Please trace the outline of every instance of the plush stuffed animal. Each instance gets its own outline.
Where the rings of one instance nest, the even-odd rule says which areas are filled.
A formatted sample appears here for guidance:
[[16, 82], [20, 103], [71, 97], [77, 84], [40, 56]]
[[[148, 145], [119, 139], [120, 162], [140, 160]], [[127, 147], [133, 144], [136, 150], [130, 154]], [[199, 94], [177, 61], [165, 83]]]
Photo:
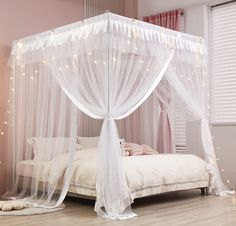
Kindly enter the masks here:
[[0, 211], [2, 209], [3, 205], [5, 202], [4, 201], [0, 201]]
[[13, 209], [12, 206], [12, 202], [8, 201], [7, 201], [3, 204], [2, 209], [2, 211], [11, 211]]
[[0, 210], [3, 211], [19, 210], [23, 209], [24, 207], [25, 209], [25, 203], [23, 201], [19, 200], [14, 200], [16, 201], [0, 201]]

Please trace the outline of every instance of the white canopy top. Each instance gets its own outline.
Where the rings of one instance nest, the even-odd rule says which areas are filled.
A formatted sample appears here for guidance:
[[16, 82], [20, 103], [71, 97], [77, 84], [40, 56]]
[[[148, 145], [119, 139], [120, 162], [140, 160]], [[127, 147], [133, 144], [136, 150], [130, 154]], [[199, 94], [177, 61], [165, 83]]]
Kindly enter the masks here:
[[[181, 49], [189, 52], [206, 55], [207, 53], [203, 38], [184, 33], [179, 32], [162, 27], [147, 23], [138, 20], [125, 17], [108, 12], [107, 13], [64, 26], [14, 41], [11, 55], [19, 56], [28, 53], [47, 48], [64, 45], [65, 44], [76, 41], [84, 40], [109, 31], [112, 35], [117, 36], [127, 39], [127, 41], [134, 39], [146, 42], [153, 45], [160, 44], [164, 45], [169, 48]], [[41, 55], [38, 60], [41, 60]]]

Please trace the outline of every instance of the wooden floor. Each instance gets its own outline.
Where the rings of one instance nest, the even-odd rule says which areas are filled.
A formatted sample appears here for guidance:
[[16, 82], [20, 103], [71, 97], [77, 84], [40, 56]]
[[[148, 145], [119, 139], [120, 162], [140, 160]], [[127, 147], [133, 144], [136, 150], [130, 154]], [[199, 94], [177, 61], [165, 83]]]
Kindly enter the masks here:
[[217, 197], [212, 195], [206, 196], [200, 196], [200, 190], [194, 190], [190, 191], [187, 191], [162, 195], [136, 200], [132, 207], [134, 212], [139, 216], [130, 220], [116, 221], [107, 220], [97, 216], [93, 210], [94, 206], [94, 201], [85, 200], [76, 198], [67, 198], [65, 202], [66, 206], [64, 210], [48, 214], [29, 216], [24, 216], [0, 217], [0, 225], [5, 226], [56, 226], [74, 226], [78, 225], [83, 226], [95, 226], [99, 225], [104, 226], [152, 226], [228, 226], [236, 226], [236, 196], [226, 197]]

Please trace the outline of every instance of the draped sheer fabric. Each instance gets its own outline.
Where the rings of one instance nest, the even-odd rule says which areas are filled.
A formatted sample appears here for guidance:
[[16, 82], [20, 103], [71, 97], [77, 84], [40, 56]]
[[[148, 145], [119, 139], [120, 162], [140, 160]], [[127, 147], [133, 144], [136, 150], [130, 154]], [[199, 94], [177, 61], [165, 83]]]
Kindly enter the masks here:
[[[73, 160], [79, 160], [80, 153], [76, 144], [76, 137], [80, 131], [80, 127], [83, 122], [80, 111], [95, 119], [103, 119], [97, 153], [96, 198], [95, 211], [101, 216], [111, 219], [127, 219], [135, 216], [131, 209], [132, 201], [125, 176], [118, 133], [115, 120], [120, 120], [132, 114], [139, 106], [144, 112], [148, 109], [140, 106], [155, 101], [155, 94], [161, 86], [171, 99], [174, 99], [185, 107], [187, 119], [201, 121], [204, 149], [212, 180], [211, 185], [217, 195], [230, 192], [222, 183], [215, 160], [215, 156], [205, 112], [204, 80], [206, 76], [206, 52], [204, 42], [201, 38], [188, 35], [112, 14], [108, 13], [87, 20], [14, 42], [9, 62], [12, 68], [12, 75], [14, 84], [12, 100], [11, 128], [10, 132], [11, 144], [10, 149], [14, 156], [13, 173], [14, 194], [18, 194], [18, 197], [27, 197], [28, 203], [38, 206], [49, 207], [58, 206], [63, 200], [67, 192], [74, 169]], [[24, 170], [27, 172], [19, 174], [22, 165], [26, 161], [32, 163], [32, 158], [38, 163]], [[125, 129], [121, 122], [117, 122], [119, 128], [125, 135]], [[168, 82], [168, 90], [161, 82], [163, 78]]]

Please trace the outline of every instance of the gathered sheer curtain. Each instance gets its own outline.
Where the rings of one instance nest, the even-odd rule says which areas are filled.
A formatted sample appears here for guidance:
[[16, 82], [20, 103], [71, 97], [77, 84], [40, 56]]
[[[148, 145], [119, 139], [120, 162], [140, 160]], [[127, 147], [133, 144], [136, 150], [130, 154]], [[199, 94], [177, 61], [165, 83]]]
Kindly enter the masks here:
[[[228, 189], [223, 186], [215, 160], [215, 156], [205, 113], [205, 101], [203, 91], [203, 83], [205, 75], [206, 55], [204, 41], [200, 38], [184, 34], [112, 14], [107, 13], [90, 19], [35, 36], [17, 41], [13, 47], [10, 62], [14, 84], [12, 112], [11, 148], [14, 158], [14, 165], [16, 172], [12, 181], [15, 189], [14, 193], [21, 197], [27, 197], [28, 203], [46, 207], [54, 207], [59, 205], [63, 200], [69, 187], [74, 168], [74, 161], [80, 159], [80, 153], [76, 148], [76, 137], [81, 122], [78, 116], [78, 109], [92, 118], [103, 120], [97, 154], [96, 197], [95, 211], [101, 216], [111, 219], [127, 219], [135, 216], [131, 209], [132, 198], [128, 188], [124, 170], [118, 132], [115, 121], [123, 119], [132, 113], [147, 100], [156, 88], [161, 85], [160, 81], [165, 78], [169, 88], [162, 87], [171, 99], [176, 94], [180, 103], [184, 105], [190, 120], [201, 120], [204, 149], [209, 169], [212, 176], [211, 185], [217, 194], [228, 193]], [[28, 168], [21, 168], [26, 162], [31, 163], [31, 159], [38, 160], [36, 165], [28, 165]], [[41, 151], [48, 150], [46, 154]], [[21, 191], [19, 195], [19, 186]]]

